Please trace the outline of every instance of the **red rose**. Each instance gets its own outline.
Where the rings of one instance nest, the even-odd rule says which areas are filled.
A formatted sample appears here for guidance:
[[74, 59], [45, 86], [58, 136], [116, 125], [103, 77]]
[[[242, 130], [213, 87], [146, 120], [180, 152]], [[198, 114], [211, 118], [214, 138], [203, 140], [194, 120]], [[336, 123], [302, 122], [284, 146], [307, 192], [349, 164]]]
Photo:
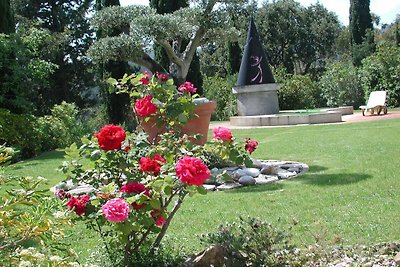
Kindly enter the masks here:
[[86, 212], [86, 206], [89, 201], [90, 201], [90, 197], [87, 195], [81, 195], [83, 196], [79, 196], [76, 198], [73, 196], [72, 195], [66, 205], [68, 206], [70, 210], [74, 209], [76, 213], [76, 214], [80, 216]]
[[162, 82], [166, 82], [168, 79], [169, 78], [167, 74], [163, 74], [163, 73], [156, 72], [156, 77]]
[[177, 175], [183, 183], [190, 185], [194, 185], [199, 186], [203, 184], [205, 180], [209, 178], [211, 173], [207, 166], [199, 159], [194, 157], [186, 156], [177, 162], [175, 169]]
[[159, 227], [162, 227], [165, 223], [166, 221], [164, 217], [163, 217], [161, 212], [159, 211], [161, 210], [152, 210], [154, 211], [150, 211], [152, 212], [150, 213], [152, 217], [155, 222], [155, 225]]
[[[149, 191], [143, 184], [135, 182], [131, 182], [126, 184], [121, 187], [120, 191], [128, 194], [132, 194], [135, 195], [143, 193], [144, 195], [149, 196], [150, 196], [150, 192]], [[142, 208], [146, 206], [146, 204], [137, 204], [136, 202], [132, 202], [134, 203], [131, 203], [132, 207], [137, 210]]]
[[185, 82], [185, 83], [179, 86], [178, 91], [182, 92], [183, 93], [195, 93], [197, 91], [197, 87], [196, 89], [193, 84], [189, 82]]
[[161, 167], [166, 161], [163, 157], [158, 154], [155, 154], [154, 158], [148, 157], [142, 157], [139, 161], [140, 170], [144, 172], [153, 172], [155, 176], [158, 176]]
[[233, 137], [231, 132], [230, 129], [223, 127], [217, 127], [212, 131], [213, 137], [214, 139], [218, 139], [224, 141], [228, 141], [232, 142], [233, 141]]
[[121, 143], [125, 140], [126, 136], [124, 129], [122, 127], [111, 124], [112, 125], [105, 125], [100, 131], [100, 132], [95, 134], [94, 137], [98, 138], [98, 143], [101, 149], [106, 150], [122, 149], [121, 148]]
[[150, 82], [148, 77], [144, 77], [140, 79], [140, 83], [143, 85], [149, 85]]
[[249, 151], [250, 154], [252, 154], [255, 150], [258, 145], [258, 142], [255, 140], [253, 140], [249, 138], [245, 138], [245, 150]]
[[135, 110], [137, 114], [141, 117], [146, 117], [157, 112], [157, 109], [154, 103], [152, 103], [152, 96], [150, 95], [148, 95], [144, 97], [144, 98], [136, 100], [135, 105]]

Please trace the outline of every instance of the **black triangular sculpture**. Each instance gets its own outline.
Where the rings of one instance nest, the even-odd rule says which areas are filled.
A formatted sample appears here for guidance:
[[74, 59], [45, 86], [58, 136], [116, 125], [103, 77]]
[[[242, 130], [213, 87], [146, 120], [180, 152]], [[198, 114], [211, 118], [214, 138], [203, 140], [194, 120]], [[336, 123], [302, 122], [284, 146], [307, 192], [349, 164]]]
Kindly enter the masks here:
[[245, 45], [236, 86], [241, 86], [257, 84], [261, 84], [276, 83], [268, 63], [268, 59], [260, 41], [258, 33], [253, 18], [251, 18], [250, 24], [247, 35], [246, 45]]

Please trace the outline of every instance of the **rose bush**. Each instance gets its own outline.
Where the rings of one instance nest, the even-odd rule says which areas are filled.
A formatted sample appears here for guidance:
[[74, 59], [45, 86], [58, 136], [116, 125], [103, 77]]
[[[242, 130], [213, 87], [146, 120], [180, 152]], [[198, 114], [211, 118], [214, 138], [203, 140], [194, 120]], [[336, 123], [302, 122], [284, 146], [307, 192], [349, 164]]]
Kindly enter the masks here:
[[[163, 74], [152, 76], [148, 74], [130, 75], [129, 86], [138, 87], [146, 92], [131, 90], [132, 94], [142, 99], [150, 95], [139, 110], [135, 103], [134, 107], [138, 116], [157, 114], [157, 118], [168, 125], [168, 131], [160, 135], [157, 143], [150, 142], [144, 132], [125, 132], [120, 126], [106, 125], [90, 139], [82, 138], [80, 148], [75, 143], [66, 150], [66, 161], [61, 168], [75, 184], [85, 184], [88, 188], [78, 196], [64, 191], [61, 187], [55, 194], [63, 200], [68, 210], [77, 214], [75, 219], [84, 220], [87, 225], [99, 233], [105, 243], [111, 262], [118, 266], [130, 266], [145, 253], [150, 253], [159, 247], [171, 221], [186, 197], [198, 193], [205, 194], [204, 182], [211, 177], [210, 168], [221, 164], [251, 165], [252, 163], [244, 144], [237, 142], [229, 129], [220, 127], [216, 130], [212, 139], [202, 147], [192, 142], [194, 136], [187, 135], [180, 133], [180, 126], [185, 124], [181, 117], [190, 118], [193, 107], [190, 85], [186, 84], [187, 92], [181, 94]], [[176, 98], [175, 105], [167, 99], [177, 97], [176, 91], [181, 98]], [[156, 113], [153, 113], [153, 104], [156, 108]], [[128, 86], [122, 83], [118, 86]], [[177, 116], [172, 115], [179, 111]], [[176, 92], [171, 92], [172, 87]]]

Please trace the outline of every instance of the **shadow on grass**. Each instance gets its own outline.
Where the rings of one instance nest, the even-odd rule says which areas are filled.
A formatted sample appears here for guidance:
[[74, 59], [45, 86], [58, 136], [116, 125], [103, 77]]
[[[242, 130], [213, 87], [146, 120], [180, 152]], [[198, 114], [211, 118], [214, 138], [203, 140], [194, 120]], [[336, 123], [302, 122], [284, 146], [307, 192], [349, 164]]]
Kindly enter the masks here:
[[235, 189], [227, 190], [222, 192], [229, 193], [245, 193], [264, 192], [272, 192], [282, 190], [284, 186], [284, 184], [280, 182], [275, 182], [273, 183], [261, 185], [251, 186], [246, 186]]
[[306, 174], [302, 176], [295, 178], [296, 179], [303, 183], [321, 186], [323, 186], [340, 185], [353, 184], [367, 179], [372, 177], [373, 176], [367, 174], [353, 173], [326, 174], [310, 173], [311, 174]]
[[307, 173], [315, 173], [327, 170], [329, 168], [327, 168], [323, 166], [315, 165], [311, 165], [310, 164], [309, 169]]

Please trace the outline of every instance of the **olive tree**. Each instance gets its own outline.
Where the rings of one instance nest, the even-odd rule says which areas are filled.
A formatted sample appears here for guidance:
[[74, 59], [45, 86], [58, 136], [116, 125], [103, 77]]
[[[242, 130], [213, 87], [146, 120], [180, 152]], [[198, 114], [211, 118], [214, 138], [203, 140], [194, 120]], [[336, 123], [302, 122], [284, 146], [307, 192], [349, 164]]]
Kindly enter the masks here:
[[[186, 79], [190, 65], [197, 49], [201, 45], [216, 38], [231, 38], [236, 36], [237, 32], [231, 25], [225, 13], [226, 6], [234, 2], [246, 2], [242, 0], [196, 0], [191, 7], [180, 9], [172, 13], [162, 14], [157, 14], [156, 10], [145, 6], [109, 7], [97, 12], [92, 21], [93, 26], [104, 31], [117, 27], [126, 29], [123, 33], [117, 36], [100, 38], [89, 50], [89, 57], [98, 62], [103, 62], [107, 60], [128, 60], [147, 68], [153, 72], [169, 72], [179, 84]], [[154, 42], [161, 45], [165, 50], [171, 62], [168, 70], [166, 70], [148, 54]], [[189, 40], [183, 48], [184, 39]]]

